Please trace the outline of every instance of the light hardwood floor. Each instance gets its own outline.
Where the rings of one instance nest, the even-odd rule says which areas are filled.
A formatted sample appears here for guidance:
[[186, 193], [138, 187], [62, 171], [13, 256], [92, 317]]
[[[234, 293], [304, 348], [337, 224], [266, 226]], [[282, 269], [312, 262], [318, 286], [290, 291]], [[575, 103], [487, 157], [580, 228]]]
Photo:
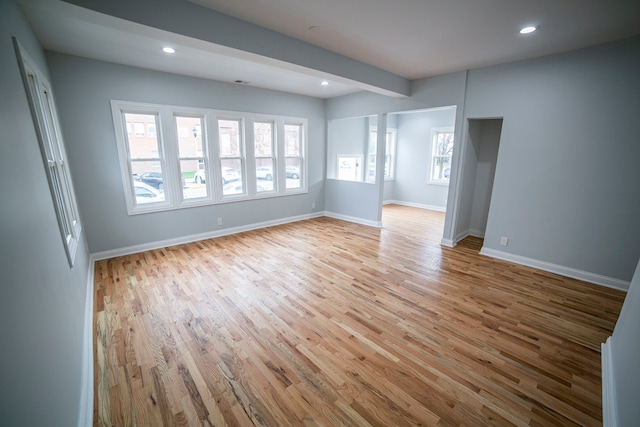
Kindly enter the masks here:
[[327, 218], [321, 218], [100, 261], [95, 264], [95, 398], [94, 425], [141, 426], [182, 425], [227, 426], [351, 425], [364, 426], [601, 425], [600, 344], [612, 333], [625, 293], [478, 255], [482, 240], [469, 237], [452, 249], [439, 246], [445, 214], [390, 204], [384, 208], [382, 230]]

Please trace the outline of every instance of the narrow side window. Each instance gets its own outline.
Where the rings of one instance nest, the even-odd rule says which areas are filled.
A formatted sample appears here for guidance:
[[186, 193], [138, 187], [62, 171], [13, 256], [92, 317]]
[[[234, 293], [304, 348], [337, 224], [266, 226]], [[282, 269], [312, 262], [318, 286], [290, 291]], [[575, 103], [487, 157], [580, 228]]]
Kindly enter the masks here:
[[77, 205], [67, 161], [66, 153], [50, 83], [14, 38], [14, 44], [34, 123], [59, 227], [69, 264], [73, 266], [80, 236], [81, 228]]

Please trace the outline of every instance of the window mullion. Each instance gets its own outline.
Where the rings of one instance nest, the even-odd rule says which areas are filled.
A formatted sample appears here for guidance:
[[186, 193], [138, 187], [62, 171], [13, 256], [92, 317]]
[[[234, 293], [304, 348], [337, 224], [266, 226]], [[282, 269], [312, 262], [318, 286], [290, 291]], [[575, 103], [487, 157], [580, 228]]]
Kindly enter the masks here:
[[277, 171], [276, 175], [277, 177], [277, 188], [273, 189], [278, 193], [283, 193], [286, 189], [286, 167], [285, 146], [285, 134], [284, 129], [285, 123], [284, 119], [277, 119], [275, 125], [274, 150], [275, 162], [274, 167]]
[[245, 175], [246, 185], [245, 183], [246, 192], [249, 197], [254, 197], [257, 193], [256, 170], [255, 139], [254, 125], [255, 121], [251, 116], [244, 121], [244, 135], [245, 141], [244, 146], [245, 168], [246, 172]]
[[174, 130], [173, 119], [173, 112], [168, 108], [161, 108], [157, 114], [156, 132], [156, 136], [158, 143], [158, 154], [160, 158], [160, 162], [163, 175], [163, 181], [165, 198], [171, 206], [176, 207], [182, 202], [180, 171], [179, 164], [179, 156], [177, 144], [177, 135]]
[[210, 189], [211, 189], [213, 200], [217, 202], [222, 199], [222, 189], [221, 174], [220, 151], [219, 140], [218, 117], [216, 114], [209, 114], [205, 116], [205, 125], [208, 131], [205, 133], [209, 156], [206, 166], [208, 171], [207, 179], [211, 181]]

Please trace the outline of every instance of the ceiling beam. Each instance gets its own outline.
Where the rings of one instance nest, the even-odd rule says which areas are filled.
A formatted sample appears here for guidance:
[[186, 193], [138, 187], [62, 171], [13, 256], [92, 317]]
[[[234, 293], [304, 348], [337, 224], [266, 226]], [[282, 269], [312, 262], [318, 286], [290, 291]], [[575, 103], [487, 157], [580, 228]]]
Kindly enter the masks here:
[[311, 44], [183, 0], [109, 0], [64, 0], [65, 2], [121, 19], [163, 30], [248, 53], [265, 58], [272, 63], [276, 60], [282, 64], [283, 68], [304, 68], [329, 74], [344, 82], [348, 81], [358, 88], [392, 97], [402, 98], [410, 96], [410, 83], [408, 79]]

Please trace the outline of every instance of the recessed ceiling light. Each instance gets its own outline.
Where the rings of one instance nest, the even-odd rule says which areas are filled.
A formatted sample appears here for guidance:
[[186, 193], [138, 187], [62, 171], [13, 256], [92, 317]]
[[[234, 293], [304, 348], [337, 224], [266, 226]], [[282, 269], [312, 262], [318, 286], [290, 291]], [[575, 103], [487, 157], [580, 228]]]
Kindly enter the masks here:
[[321, 85], [324, 86], [328, 86], [329, 84], [329, 82], [325, 80], [321, 82]]
[[162, 51], [163, 50], [166, 53], [171, 54], [175, 53], [175, 49], [170, 47], [163, 47]]
[[527, 27], [523, 27], [520, 31], [520, 34], [529, 34], [534, 32], [539, 28], [536, 26], [525, 26]]

